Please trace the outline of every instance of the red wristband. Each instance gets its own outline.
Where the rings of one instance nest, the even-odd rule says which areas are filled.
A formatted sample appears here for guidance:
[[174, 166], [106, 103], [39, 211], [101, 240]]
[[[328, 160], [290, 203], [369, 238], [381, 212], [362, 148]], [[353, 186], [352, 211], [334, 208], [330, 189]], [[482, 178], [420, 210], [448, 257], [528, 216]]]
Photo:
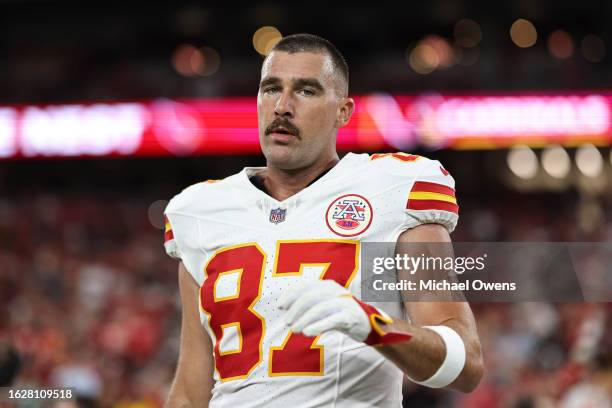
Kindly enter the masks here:
[[369, 319], [372, 329], [370, 333], [364, 342], [364, 343], [372, 346], [392, 344], [401, 342], [408, 341], [412, 338], [411, 334], [399, 332], [386, 332], [379, 326], [382, 324], [392, 324], [394, 320], [376, 308], [353, 297], [365, 312]]

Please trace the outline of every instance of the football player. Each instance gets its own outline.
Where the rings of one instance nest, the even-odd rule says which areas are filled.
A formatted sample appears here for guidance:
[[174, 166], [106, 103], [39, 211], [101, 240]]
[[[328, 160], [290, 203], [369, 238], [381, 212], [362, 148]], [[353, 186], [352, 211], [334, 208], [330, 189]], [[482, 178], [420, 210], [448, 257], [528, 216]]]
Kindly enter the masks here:
[[302, 34], [283, 37], [263, 62], [257, 102], [260, 143], [266, 160], [266, 168], [248, 168], [223, 180], [200, 183], [189, 187], [172, 199], [167, 208], [165, 246], [169, 255], [180, 260], [178, 275], [182, 306], [180, 356], [167, 407], [401, 407], [403, 375], [418, 383], [433, 388], [447, 387], [466, 392], [475, 388], [482, 374], [482, 357], [473, 315], [466, 302], [403, 302], [378, 308], [361, 300], [360, 250], [363, 242], [448, 242], [459, 217], [452, 178], [439, 162], [408, 154], [348, 154], [340, 160], [336, 150], [336, 132], [350, 121], [356, 103], [348, 95], [348, 66], [334, 45], [316, 35]]

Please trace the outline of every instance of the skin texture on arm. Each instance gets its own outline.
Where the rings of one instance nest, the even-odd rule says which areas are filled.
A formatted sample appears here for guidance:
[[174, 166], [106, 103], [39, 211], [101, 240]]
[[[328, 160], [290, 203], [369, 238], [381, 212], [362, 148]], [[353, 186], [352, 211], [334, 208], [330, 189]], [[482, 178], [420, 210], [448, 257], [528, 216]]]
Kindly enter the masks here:
[[[469, 392], [476, 388], [483, 374], [483, 363], [480, 343], [473, 314], [467, 302], [441, 302], [423, 301], [413, 302], [405, 301], [404, 304], [412, 322], [395, 319], [392, 324], [381, 326], [385, 332], [391, 331], [409, 333], [413, 336], [409, 342], [399, 343], [375, 347], [379, 352], [392, 361], [410, 377], [416, 381], [424, 381], [431, 377], [441, 365], [446, 355], [444, 343], [438, 334], [421, 326], [432, 326], [443, 325], [454, 329], [462, 339], [465, 345], [466, 353], [466, 360], [464, 368], [458, 378], [447, 387], [464, 392]], [[445, 228], [438, 224], [425, 224], [406, 231], [398, 238], [398, 243], [423, 242], [450, 242], [450, 238]]]
[[181, 340], [178, 364], [173, 383], [166, 404], [166, 408], [208, 407], [213, 386], [213, 375], [214, 365], [211, 340], [200, 323], [199, 310], [199, 287], [187, 271], [182, 263], [180, 263], [178, 273], [179, 285], [182, 307]]

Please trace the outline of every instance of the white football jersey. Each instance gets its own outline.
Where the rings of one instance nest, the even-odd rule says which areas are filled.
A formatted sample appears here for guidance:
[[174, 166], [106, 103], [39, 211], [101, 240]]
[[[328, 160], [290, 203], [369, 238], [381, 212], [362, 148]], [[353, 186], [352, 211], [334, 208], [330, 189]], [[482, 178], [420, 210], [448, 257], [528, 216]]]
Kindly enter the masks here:
[[[351, 407], [401, 407], [403, 373], [373, 348], [334, 331], [315, 338], [292, 333], [286, 326], [276, 301], [288, 290], [311, 279], [333, 279], [345, 286], [357, 297], [361, 298], [359, 254], [362, 242], [395, 242], [401, 232], [424, 223], [439, 223], [452, 232], [458, 220], [458, 208], [454, 192], [454, 180], [437, 161], [403, 153], [369, 155], [348, 153], [337, 165], [316, 181], [290, 198], [279, 202], [254, 186], [249, 178], [260, 168], [248, 168], [220, 181], [200, 183], [189, 187], [172, 199], [166, 210], [166, 252], [181, 261], [200, 287], [200, 319], [214, 346], [215, 382], [210, 407]], [[377, 304], [391, 316], [404, 318], [401, 303]]]

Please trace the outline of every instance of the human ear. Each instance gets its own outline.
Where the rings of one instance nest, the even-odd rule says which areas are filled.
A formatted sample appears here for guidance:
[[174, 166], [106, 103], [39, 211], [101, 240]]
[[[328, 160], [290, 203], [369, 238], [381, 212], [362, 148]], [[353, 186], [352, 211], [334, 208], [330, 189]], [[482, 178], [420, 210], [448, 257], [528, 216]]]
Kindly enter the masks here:
[[340, 100], [337, 114], [336, 123], [337, 127], [340, 128], [344, 127], [349, 121], [354, 111], [355, 105], [355, 101], [351, 98], [345, 97]]

